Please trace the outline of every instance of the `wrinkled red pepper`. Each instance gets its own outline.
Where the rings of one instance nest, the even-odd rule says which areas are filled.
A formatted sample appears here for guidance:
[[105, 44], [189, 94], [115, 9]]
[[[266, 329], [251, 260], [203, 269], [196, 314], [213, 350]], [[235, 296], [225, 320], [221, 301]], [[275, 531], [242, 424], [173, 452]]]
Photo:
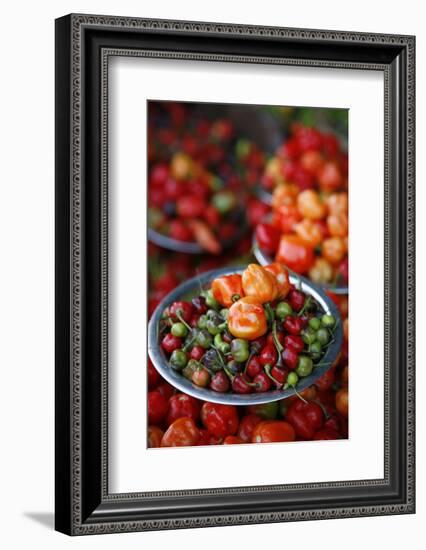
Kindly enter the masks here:
[[315, 433], [323, 426], [324, 420], [324, 414], [322, 408], [317, 403], [310, 401], [305, 402], [299, 399], [292, 404], [289, 408], [286, 415], [286, 419], [293, 427], [297, 435], [301, 438], [308, 440], [312, 439]]

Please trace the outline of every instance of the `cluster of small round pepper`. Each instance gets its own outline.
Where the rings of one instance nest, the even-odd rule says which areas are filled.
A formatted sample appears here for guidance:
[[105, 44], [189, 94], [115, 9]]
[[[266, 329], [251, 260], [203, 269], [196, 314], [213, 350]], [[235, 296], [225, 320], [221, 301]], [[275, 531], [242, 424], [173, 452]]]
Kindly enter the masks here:
[[149, 360], [148, 363], [148, 432], [147, 443], [149, 447], [207, 445], [246, 443], [282, 442], [297, 440], [346, 439], [348, 434], [348, 296], [339, 296], [329, 293], [339, 308], [343, 320], [344, 342], [337, 363], [310, 387], [296, 395], [284, 400], [258, 405], [239, 407], [213, 404], [198, 400], [188, 395], [178, 392], [162, 378]]
[[148, 396], [148, 447], [162, 447], [277, 442], [344, 439], [348, 437], [347, 369], [337, 367], [299, 395], [282, 400], [259, 405], [240, 407], [205, 402], [177, 391], [163, 380], [151, 364], [148, 370], [149, 391]]
[[234, 141], [235, 133], [232, 122], [225, 118], [211, 120], [191, 116], [192, 107], [181, 103], [167, 102], [153, 102], [150, 107], [149, 128], [148, 223], [151, 228], [178, 241], [197, 242], [205, 251], [216, 255], [222, 252], [222, 243], [235, 235], [242, 219], [249, 181], [257, 181], [264, 166], [264, 156], [256, 146], [247, 140]]
[[331, 315], [322, 312], [317, 302], [290, 283], [288, 272], [281, 264], [273, 264], [264, 267], [251, 263], [242, 274], [237, 273], [221, 276], [213, 280], [211, 288], [189, 301], [179, 301], [166, 308], [159, 324], [160, 344], [169, 359], [170, 367], [197, 385], [221, 393], [231, 392], [245, 394], [298, 386], [299, 379], [309, 376], [316, 367], [324, 365], [321, 360], [327, 348], [334, 340], [333, 334], [338, 321]]
[[309, 275], [310, 279], [318, 283], [346, 285], [348, 281], [348, 204], [347, 181], [347, 157], [341, 152], [336, 137], [331, 134], [322, 134], [316, 129], [297, 126], [294, 135], [282, 145], [273, 159], [268, 164], [265, 172], [267, 180], [273, 182], [272, 209], [272, 219], [267, 223], [262, 222], [256, 226], [256, 237], [260, 248], [298, 273]]

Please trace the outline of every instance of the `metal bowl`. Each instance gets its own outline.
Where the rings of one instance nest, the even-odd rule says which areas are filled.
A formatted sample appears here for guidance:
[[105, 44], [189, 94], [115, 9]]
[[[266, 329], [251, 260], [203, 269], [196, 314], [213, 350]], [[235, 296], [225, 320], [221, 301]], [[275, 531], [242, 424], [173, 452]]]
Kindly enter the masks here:
[[[162, 300], [154, 312], [148, 325], [148, 350], [150, 358], [157, 370], [166, 381], [179, 390], [201, 400], [224, 404], [239, 405], [245, 405], [258, 404], [276, 401], [295, 395], [294, 388], [251, 394], [219, 393], [210, 389], [198, 387], [170, 367], [166, 356], [159, 344], [159, 323], [164, 309], [175, 301], [189, 299], [199, 294], [200, 287], [207, 288], [216, 277], [233, 273], [242, 273], [245, 269], [241, 267], [227, 267], [219, 269], [212, 270], [183, 283]], [[313, 372], [308, 377], [301, 378], [297, 386], [297, 391], [302, 391], [311, 385], [330, 369], [336, 360], [341, 348], [343, 336], [342, 323], [339, 312], [333, 301], [328, 297], [322, 289], [306, 279], [295, 275], [290, 275], [290, 281], [300, 285], [303, 291], [314, 298], [325, 312], [333, 315], [338, 321], [334, 334], [334, 341], [327, 349], [320, 361], [330, 364], [314, 368]]]
[[[253, 235], [252, 247], [253, 253], [259, 263], [263, 266], [267, 265], [274, 262], [274, 258], [270, 256], [260, 248], [257, 242], [255, 235]], [[343, 295], [347, 295], [349, 291], [347, 285], [334, 285], [325, 283], [320, 285], [315, 285], [327, 291], [333, 292], [334, 294]], [[299, 275], [289, 270], [292, 275], [297, 278]], [[313, 283], [307, 279], [310, 284], [314, 285], [316, 283]]]

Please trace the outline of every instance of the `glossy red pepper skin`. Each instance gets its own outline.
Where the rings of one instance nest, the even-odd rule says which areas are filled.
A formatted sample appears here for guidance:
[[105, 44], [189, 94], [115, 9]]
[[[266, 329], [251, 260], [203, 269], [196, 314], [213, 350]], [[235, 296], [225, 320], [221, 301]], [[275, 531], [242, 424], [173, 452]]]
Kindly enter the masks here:
[[193, 397], [182, 393], [177, 393], [171, 397], [168, 404], [167, 421], [168, 425], [172, 424], [176, 419], [184, 417], [192, 418], [195, 422], [199, 417], [201, 407], [201, 403]]
[[231, 405], [225, 405], [205, 402], [203, 405], [201, 411], [201, 419], [204, 426], [208, 429], [210, 433], [219, 438], [224, 438], [229, 435], [235, 435], [238, 429], [238, 425], [239, 421], [236, 407]]
[[255, 414], [248, 414], [241, 419], [238, 430], [238, 435], [242, 440], [242, 441], [246, 443], [250, 443], [252, 438], [253, 432], [256, 426], [262, 420], [261, 417]]
[[162, 423], [166, 416], [168, 407], [168, 403], [166, 398], [158, 391], [152, 391], [148, 393], [147, 405], [148, 411], [148, 420], [149, 424], [156, 425]]
[[262, 365], [266, 365], [269, 364], [272, 366], [276, 364], [278, 359], [278, 355], [275, 346], [268, 344], [262, 350], [259, 356], [259, 360]]
[[301, 353], [304, 348], [304, 343], [301, 337], [299, 336], [290, 334], [290, 335], [285, 336], [284, 343], [284, 345], [287, 349], [287, 347], [291, 348], [297, 353]]
[[295, 431], [291, 424], [285, 421], [275, 420], [271, 420], [269, 421], [263, 421], [256, 425], [252, 437], [252, 443], [288, 442], [295, 440]]
[[200, 431], [192, 419], [183, 417], [176, 420], [169, 427], [165, 433], [161, 441], [161, 447], [190, 446], [197, 445], [200, 439]]
[[281, 232], [280, 230], [271, 224], [267, 223], [259, 223], [256, 228], [256, 239], [258, 244], [261, 249], [270, 254], [275, 254], [278, 248], [279, 242], [280, 242]]
[[324, 414], [322, 409], [317, 403], [311, 402], [305, 402], [299, 399], [300, 400], [294, 402], [289, 408], [286, 415], [286, 419], [293, 427], [298, 437], [308, 440], [312, 439], [316, 431], [322, 427], [324, 422]]
[[183, 318], [187, 322], [189, 322], [194, 312], [192, 304], [188, 302], [184, 301], [178, 301], [171, 304], [169, 310], [169, 314], [173, 321], [179, 321], [179, 316]]

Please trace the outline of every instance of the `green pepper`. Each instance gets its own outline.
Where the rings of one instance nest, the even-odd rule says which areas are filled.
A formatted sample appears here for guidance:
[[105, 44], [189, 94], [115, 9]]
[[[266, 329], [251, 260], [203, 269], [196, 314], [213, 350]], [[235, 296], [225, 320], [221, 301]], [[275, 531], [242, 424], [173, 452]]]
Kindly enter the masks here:
[[315, 342], [316, 338], [316, 333], [311, 327], [307, 327], [302, 333], [302, 339], [306, 344], [310, 345]]
[[293, 371], [291, 371], [288, 376], [286, 385], [284, 387], [288, 386], [295, 387], [299, 379], [298, 375]]
[[309, 320], [309, 327], [316, 331], [317, 330], [320, 328], [321, 324], [320, 318], [314, 317]]
[[173, 324], [171, 328], [171, 332], [174, 336], [179, 337], [184, 337], [188, 334], [188, 330], [186, 326], [181, 322], [177, 322]]
[[330, 338], [328, 330], [325, 328], [320, 328], [316, 333], [316, 338], [320, 343], [322, 346], [326, 345], [329, 341]]
[[219, 332], [214, 338], [214, 345], [218, 348], [221, 353], [225, 354], [229, 353], [230, 349], [231, 349], [230, 345], [222, 340], [222, 336]]
[[212, 336], [207, 330], [203, 329], [204, 330], [200, 330], [196, 338], [196, 342], [197, 344], [205, 349], [209, 348], [211, 345], [213, 340]]
[[229, 312], [229, 309], [225, 308], [224, 308], [220, 310], [220, 315], [221, 315], [223, 319], [227, 320]]
[[250, 353], [249, 350], [249, 346], [248, 341], [241, 339], [237, 338], [232, 340], [231, 345], [231, 352], [233, 357], [236, 361], [241, 363], [246, 361], [248, 358]]
[[227, 190], [223, 190], [218, 192], [213, 195], [211, 200], [213, 205], [221, 214], [225, 214], [231, 211], [235, 207], [236, 203], [236, 198], [235, 194], [231, 191]]
[[331, 328], [335, 325], [336, 321], [335, 317], [333, 315], [329, 314], [324, 314], [321, 319], [321, 322], [324, 327]]
[[322, 352], [322, 347], [320, 343], [321, 342], [315, 341], [309, 347], [309, 351], [311, 356], [314, 361], [316, 361], [321, 358]]
[[218, 301], [214, 298], [213, 293], [211, 289], [208, 289], [210, 290], [204, 292], [204, 296], [206, 301], [206, 305], [210, 308], [215, 309], [213, 310], [218, 310], [220, 309], [220, 305]]
[[187, 365], [187, 355], [184, 351], [180, 349], [177, 349], [172, 352], [172, 354], [170, 358], [170, 363], [173, 369], [180, 371], [181, 370]]
[[207, 320], [207, 316], [205, 315], [201, 315], [198, 320], [197, 323], [197, 327], [201, 329], [205, 329], [206, 327]]
[[265, 420], [272, 420], [276, 418], [279, 410], [279, 405], [277, 401], [267, 403], [255, 405], [250, 405], [248, 410], [250, 414], [255, 414], [259, 416]]
[[291, 306], [286, 302], [279, 302], [276, 308], [276, 314], [279, 318], [279, 319], [283, 320], [288, 316], [289, 316], [293, 314], [293, 310]]
[[202, 367], [201, 363], [200, 363], [194, 359], [190, 359], [187, 364], [183, 369], [182, 372], [183, 376], [189, 380], [192, 380], [192, 376], [196, 369], [200, 368]]
[[313, 362], [311, 358], [305, 355], [300, 355], [298, 359], [298, 363], [296, 369], [296, 374], [300, 377], [305, 377], [311, 374], [311, 373], [313, 369]]

